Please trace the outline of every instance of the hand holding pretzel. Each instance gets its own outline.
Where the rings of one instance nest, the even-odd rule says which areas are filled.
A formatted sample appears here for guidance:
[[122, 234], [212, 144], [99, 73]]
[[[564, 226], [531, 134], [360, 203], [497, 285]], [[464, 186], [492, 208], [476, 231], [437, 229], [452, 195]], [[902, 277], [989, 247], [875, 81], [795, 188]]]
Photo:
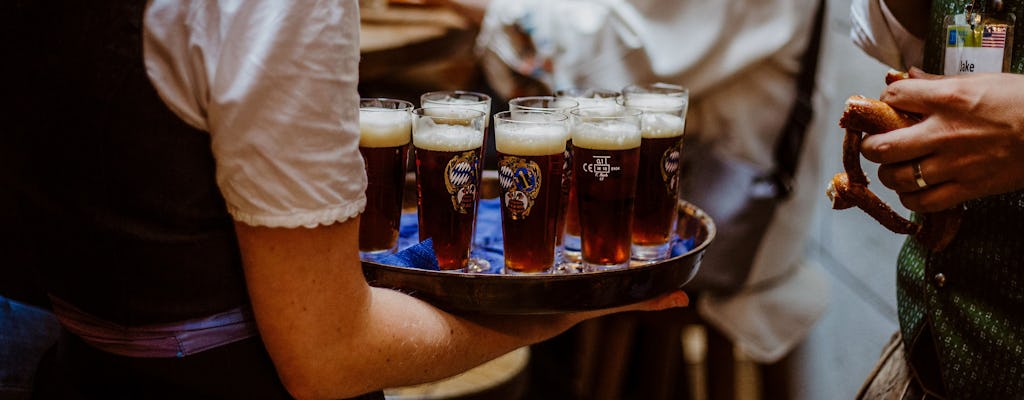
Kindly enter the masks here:
[[[913, 126], [921, 120], [921, 116], [895, 109], [881, 101], [855, 95], [849, 98], [839, 124], [846, 131], [843, 146], [843, 163], [845, 171], [835, 175], [830, 184], [827, 193], [833, 204], [833, 209], [845, 209], [855, 206], [863, 210], [887, 228], [896, 233], [914, 235], [926, 246], [937, 251], [942, 249], [954, 238], [960, 222], [961, 207], [955, 207], [939, 212], [922, 214], [924, 223], [920, 224], [908, 220], [897, 213], [887, 204], [881, 200], [867, 187], [869, 182], [860, 165], [861, 146], [865, 134], [870, 135], [881, 134]], [[919, 164], [914, 164], [914, 180], [920, 190], [928, 186], [920, 170]], [[886, 83], [889, 84], [908, 77], [906, 73], [891, 71], [886, 75]]]
[[[894, 231], [912, 234], [927, 246], [935, 250], [942, 249], [956, 235], [964, 202], [1024, 189], [1024, 95], [1024, 75], [1005, 73], [979, 73], [946, 77], [930, 75], [913, 68], [907, 73], [891, 73], [887, 78], [888, 85], [878, 101], [853, 97], [841, 125], [848, 128], [844, 154], [845, 173], [835, 177], [831, 190], [835, 209], [859, 206]], [[859, 157], [861, 153], [868, 160], [879, 163], [878, 176], [880, 182], [897, 193], [903, 205], [924, 217], [920, 225], [909, 222], [896, 214], [867, 190], [867, 179], [860, 170]]]

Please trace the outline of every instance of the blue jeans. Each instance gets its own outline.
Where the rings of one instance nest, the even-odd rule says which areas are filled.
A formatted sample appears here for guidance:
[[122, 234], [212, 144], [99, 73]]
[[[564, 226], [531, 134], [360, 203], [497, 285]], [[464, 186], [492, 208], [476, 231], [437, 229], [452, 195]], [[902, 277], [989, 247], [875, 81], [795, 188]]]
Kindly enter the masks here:
[[59, 323], [53, 314], [44, 310], [8, 299], [0, 295], [0, 400], [21, 400], [30, 398], [33, 378], [40, 360], [44, 354], [57, 340], [60, 330]]

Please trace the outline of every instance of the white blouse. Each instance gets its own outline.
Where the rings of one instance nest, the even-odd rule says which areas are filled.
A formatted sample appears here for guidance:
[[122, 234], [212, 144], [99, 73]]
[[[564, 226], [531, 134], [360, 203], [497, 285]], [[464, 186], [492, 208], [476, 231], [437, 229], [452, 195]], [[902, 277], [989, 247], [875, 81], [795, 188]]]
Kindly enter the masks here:
[[658, 81], [679, 84], [690, 89], [691, 104], [687, 114], [687, 140], [713, 141], [719, 150], [765, 168], [773, 166], [771, 149], [788, 115], [764, 104], [788, 104], [795, 96], [793, 77], [799, 69], [799, 58], [807, 44], [815, 2], [810, 0], [709, 1], [609, 0], [491, 0], [478, 42], [481, 51], [494, 54], [508, 66], [521, 66], [534, 58], [519, 51], [520, 36], [510, 33], [518, 30], [530, 36], [538, 59], [550, 59], [550, 70], [519, 71], [532, 75], [553, 90], [569, 87], [594, 87], [617, 90], [631, 83], [652, 83]]
[[193, 0], [150, 0], [144, 16], [144, 53], [148, 77], [168, 107], [187, 123], [211, 134], [217, 182], [233, 218], [250, 225], [273, 227], [312, 227], [343, 221], [358, 215], [364, 209], [366, 180], [362, 158], [358, 151], [358, 106], [359, 14], [356, 0], [315, 1]]

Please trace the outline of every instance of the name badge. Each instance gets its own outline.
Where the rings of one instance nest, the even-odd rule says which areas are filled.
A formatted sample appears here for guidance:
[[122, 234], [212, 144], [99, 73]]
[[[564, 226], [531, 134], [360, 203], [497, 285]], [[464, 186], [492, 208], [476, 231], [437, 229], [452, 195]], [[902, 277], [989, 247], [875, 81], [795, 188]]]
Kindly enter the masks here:
[[988, 16], [982, 13], [969, 13], [950, 15], [945, 18], [946, 35], [945, 39], [944, 68], [944, 75], [954, 75], [987, 72], [1009, 72], [1012, 50], [1014, 14], [1003, 14], [998, 17]]

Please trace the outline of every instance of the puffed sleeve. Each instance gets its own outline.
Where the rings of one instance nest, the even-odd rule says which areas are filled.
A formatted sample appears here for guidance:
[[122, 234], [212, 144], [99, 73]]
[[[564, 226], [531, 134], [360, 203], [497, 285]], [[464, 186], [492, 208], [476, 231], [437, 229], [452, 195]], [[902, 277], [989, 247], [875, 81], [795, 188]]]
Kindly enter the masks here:
[[282, 227], [309, 227], [347, 220], [364, 210], [366, 181], [362, 159], [358, 151], [358, 104], [359, 16], [356, 1], [266, 1], [152, 1], [147, 9], [145, 35], [147, 73], [167, 105], [185, 121], [211, 134], [217, 181], [230, 212], [236, 220], [255, 226]]

